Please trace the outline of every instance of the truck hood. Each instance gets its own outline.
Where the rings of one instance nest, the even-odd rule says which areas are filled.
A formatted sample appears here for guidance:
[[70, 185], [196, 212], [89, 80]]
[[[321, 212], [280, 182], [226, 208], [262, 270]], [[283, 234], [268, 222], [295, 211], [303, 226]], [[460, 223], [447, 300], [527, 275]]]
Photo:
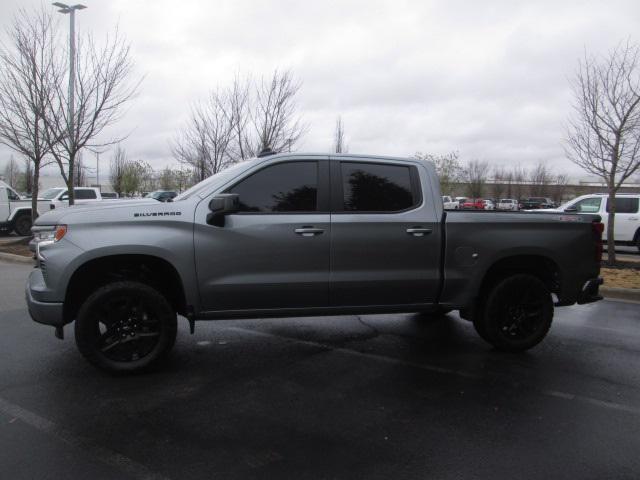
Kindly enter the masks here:
[[62, 219], [68, 215], [81, 214], [84, 216], [90, 216], [94, 213], [98, 213], [105, 210], [127, 208], [132, 208], [138, 206], [147, 208], [150, 206], [162, 207], [162, 205], [167, 205], [152, 199], [144, 199], [121, 200], [117, 199], [111, 200], [104, 200], [97, 202], [86, 204], [81, 204], [68, 207], [57, 208], [49, 211], [39, 216], [34, 225], [53, 225], [65, 223]]

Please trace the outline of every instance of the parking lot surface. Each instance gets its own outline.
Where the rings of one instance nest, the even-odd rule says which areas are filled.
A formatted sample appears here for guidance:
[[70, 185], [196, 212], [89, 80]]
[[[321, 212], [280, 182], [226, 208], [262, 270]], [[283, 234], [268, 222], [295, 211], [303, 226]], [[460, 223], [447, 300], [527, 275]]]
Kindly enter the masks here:
[[26, 311], [22, 291], [30, 266], [0, 262], [0, 478], [44, 478], [218, 478], [373, 479], [433, 478], [444, 479], [491, 478], [518, 479], [640, 478], [640, 304], [608, 301], [559, 309], [548, 339], [528, 354], [499, 354], [477, 337], [472, 326], [454, 313], [441, 317], [407, 314], [197, 322], [195, 335], [189, 335], [186, 321], [181, 321], [177, 345], [167, 366], [155, 373], [126, 377], [113, 377], [90, 366], [75, 349], [72, 326], [65, 327], [66, 340], [55, 340], [52, 329], [31, 322]]

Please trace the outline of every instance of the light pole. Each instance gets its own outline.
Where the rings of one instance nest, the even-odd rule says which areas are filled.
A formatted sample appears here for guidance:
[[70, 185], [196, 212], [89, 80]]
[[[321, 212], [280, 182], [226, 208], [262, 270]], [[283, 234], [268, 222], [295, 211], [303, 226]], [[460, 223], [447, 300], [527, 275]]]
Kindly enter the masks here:
[[70, 6], [60, 2], [56, 2], [52, 4], [59, 8], [58, 12], [65, 14], [70, 14], [70, 61], [69, 84], [68, 125], [70, 141], [74, 142], [74, 132], [75, 128], [74, 124], [75, 106], [74, 98], [75, 62], [75, 11], [87, 8], [85, 5], [79, 4]]

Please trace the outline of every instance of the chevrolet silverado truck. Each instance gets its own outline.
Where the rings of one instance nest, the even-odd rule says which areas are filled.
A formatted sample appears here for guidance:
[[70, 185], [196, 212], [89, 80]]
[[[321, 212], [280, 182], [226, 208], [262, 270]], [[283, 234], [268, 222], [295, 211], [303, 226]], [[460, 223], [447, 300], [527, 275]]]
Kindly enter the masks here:
[[192, 334], [195, 320], [405, 312], [441, 314], [455, 310], [472, 323], [480, 336], [497, 349], [514, 352], [529, 349], [543, 340], [551, 325], [555, 307], [599, 300], [602, 223], [597, 215], [511, 213], [507, 212], [445, 212], [434, 165], [422, 160], [345, 154], [327, 155], [289, 153], [264, 156], [234, 165], [204, 180], [167, 203], [140, 200], [53, 210], [39, 217], [34, 226], [37, 265], [27, 281], [26, 296], [30, 314], [35, 321], [55, 327], [56, 336], [63, 339], [63, 327], [73, 321], [77, 349], [94, 365], [117, 373], [144, 370], [163, 361], [175, 342], [178, 314], [188, 319]]

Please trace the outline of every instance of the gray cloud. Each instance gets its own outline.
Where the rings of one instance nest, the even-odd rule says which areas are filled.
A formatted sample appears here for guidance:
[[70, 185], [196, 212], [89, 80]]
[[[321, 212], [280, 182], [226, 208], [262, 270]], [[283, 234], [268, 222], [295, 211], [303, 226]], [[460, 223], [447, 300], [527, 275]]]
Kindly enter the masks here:
[[[542, 1], [530, 2], [496, 1], [343, 1], [321, 2], [277, 1], [117, 1], [101, 2], [87, 0], [88, 9], [78, 14], [78, 28], [101, 37], [117, 24], [131, 42], [138, 73], [146, 75], [140, 93], [112, 134], [132, 133], [124, 143], [130, 155], [160, 167], [173, 162], [168, 143], [188, 112], [189, 104], [217, 85], [227, 84], [237, 72], [267, 75], [275, 68], [291, 68], [304, 84], [300, 93], [300, 110], [310, 129], [301, 146], [305, 150], [328, 151], [337, 114], [343, 116], [350, 152], [409, 155], [417, 151], [440, 153], [458, 149], [464, 159], [479, 158], [506, 165], [517, 163], [527, 166], [544, 159], [557, 170], [581, 175], [580, 171], [565, 159], [561, 143], [565, 121], [570, 110], [569, 80], [583, 51], [604, 52], [623, 39], [632, 38], [640, 21], [640, 4], [634, 1]], [[5, 0], [0, 6], [0, 17], [5, 25], [19, 5], [38, 5], [38, 1]], [[8, 157], [9, 150], [0, 148], [0, 162]]]

